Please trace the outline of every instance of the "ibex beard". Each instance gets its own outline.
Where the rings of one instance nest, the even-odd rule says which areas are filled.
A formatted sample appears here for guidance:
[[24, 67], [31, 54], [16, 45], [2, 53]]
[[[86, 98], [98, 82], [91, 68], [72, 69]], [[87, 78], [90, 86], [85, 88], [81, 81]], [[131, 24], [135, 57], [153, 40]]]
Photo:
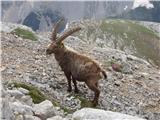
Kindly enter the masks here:
[[51, 39], [52, 41], [46, 51], [46, 54], [54, 54], [55, 58], [60, 66], [66, 77], [68, 82], [68, 91], [70, 92], [72, 91], [71, 80], [73, 83], [75, 88], [75, 92], [78, 93], [77, 81], [84, 82], [85, 82], [89, 89], [90, 88], [95, 94], [93, 104], [96, 105], [98, 104], [99, 94], [100, 96], [100, 91], [98, 87], [98, 81], [104, 77], [105, 78], [107, 78], [106, 72], [100, 67], [97, 62], [90, 58], [84, 55], [80, 54], [79, 53], [69, 49], [65, 46], [64, 47], [63, 40], [66, 38], [70, 35], [82, 29], [80, 27], [76, 27], [68, 30], [64, 32], [61, 36], [57, 38], [57, 30], [62, 20], [61, 18], [55, 25], [52, 34]]

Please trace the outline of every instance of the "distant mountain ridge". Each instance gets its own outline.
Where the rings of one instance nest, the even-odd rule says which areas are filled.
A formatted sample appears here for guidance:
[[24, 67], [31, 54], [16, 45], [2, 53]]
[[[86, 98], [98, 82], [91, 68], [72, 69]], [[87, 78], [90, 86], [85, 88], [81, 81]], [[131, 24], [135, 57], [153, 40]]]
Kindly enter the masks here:
[[[133, 3], [133, 1], [100, 1], [102, 2], [94, 1], [91, 2], [87, 1], [81, 1], [77, 2], [75, 1], [69, 2], [65, 1], [61, 2], [55, 1], [49, 1], [45, 2], [41, 1], [37, 2], [31, 1], [2, 1], [2, 21], [5, 22], [10, 22], [22, 24], [26, 25], [30, 27], [35, 31], [47, 31], [51, 30], [52, 27], [54, 22], [61, 18], [65, 18], [66, 22], [64, 23], [69, 22], [74, 20], [89, 19], [94, 19], [98, 20], [108, 18], [117, 18], [146, 21], [160, 22], [160, 16], [158, 13], [160, 10], [160, 2], [158, 1], [151, 1], [155, 8], [149, 9], [147, 9], [143, 7], [139, 7], [134, 9], [132, 9]], [[60, 29], [64, 29], [65, 25], [65, 23], [62, 28]]]
[[122, 1], [120, 2], [104, 1], [100, 2], [96, 1], [91, 2], [83, 1], [76, 2], [76, 1], [69, 2], [65, 1], [61, 2], [55, 1], [42, 2], [22, 1], [2, 1], [2, 21], [5, 22], [10, 22], [22, 24], [29, 26], [34, 30], [47, 31], [51, 29], [51, 25], [58, 19], [62, 17], [66, 19], [66, 21], [80, 20], [83, 19], [103, 19], [110, 16], [116, 16], [122, 13], [123, 12], [125, 7], [127, 6], [126, 12], [132, 8], [133, 2], [126, 2]]
[[119, 18], [128, 19], [142, 21], [149, 21], [156, 22], [160, 22], [160, 1], [151, 1], [152, 5], [153, 3], [154, 8], [148, 9], [145, 7], [139, 7], [129, 11], [125, 12], [120, 15], [119, 15], [114, 18]]

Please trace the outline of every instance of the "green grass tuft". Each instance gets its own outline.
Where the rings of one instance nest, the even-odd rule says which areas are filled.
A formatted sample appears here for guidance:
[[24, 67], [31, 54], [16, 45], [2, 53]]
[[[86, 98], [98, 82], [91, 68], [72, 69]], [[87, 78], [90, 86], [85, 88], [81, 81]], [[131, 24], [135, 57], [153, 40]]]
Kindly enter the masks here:
[[81, 108], [87, 107], [91, 107], [94, 108], [95, 107], [93, 103], [87, 99], [81, 96], [77, 95], [75, 97], [81, 101]]
[[16, 35], [25, 39], [29, 39], [33, 41], [37, 41], [38, 40], [37, 37], [34, 35], [35, 34], [30, 31], [19, 28], [14, 29], [11, 33], [16, 34]]
[[33, 102], [37, 104], [45, 100], [46, 100], [46, 98], [44, 94], [40, 92], [40, 90], [32, 85], [29, 85], [24, 83], [20, 83], [15, 82], [11, 84], [15, 84], [13, 85], [18, 88], [21, 87], [25, 89], [29, 90], [29, 94], [27, 95], [30, 95], [33, 100]]
[[65, 113], [70, 114], [71, 114], [77, 110], [72, 109], [74, 110], [70, 109], [69, 109], [65, 107], [61, 107], [61, 108]]

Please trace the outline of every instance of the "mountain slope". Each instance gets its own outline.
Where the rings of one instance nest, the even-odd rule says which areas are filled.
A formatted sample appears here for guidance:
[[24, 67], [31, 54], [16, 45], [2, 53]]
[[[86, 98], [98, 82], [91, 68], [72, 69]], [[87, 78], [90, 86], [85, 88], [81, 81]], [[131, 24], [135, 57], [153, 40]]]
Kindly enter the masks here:
[[[137, 22], [136, 21], [107, 19], [109, 20], [97, 21], [86, 21], [78, 23], [75, 23], [83, 27], [84, 30], [83, 30], [79, 36], [81, 38], [85, 41], [91, 42], [92, 43], [96, 42], [99, 46], [104, 47], [108, 46], [114, 48], [114, 49], [118, 49], [126, 52], [127, 53], [133, 54], [142, 58], [143, 58], [160, 66], [160, 36], [159, 38], [160, 31], [158, 31], [156, 32], [142, 25]], [[157, 25], [159, 25], [158, 22]]]
[[[153, 66], [145, 60], [137, 57], [125, 52], [109, 47], [104, 43], [90, 41], [92, 37], [94, 39], [93, 32], [98, 36], [98, 32], [94, 32], [98, 29], [92, 29], [95, 28], [91, 26], [87, 28], [93, 31], [86, 32], [86, 28], [73, 36], [68, 37], [65, 41], [64, 45], [70, 46], [79, 52], [87, 55], [101, 63], [102, 67], [106, 70], [108, 78], [103, 80], [99, 80], [99, 86], [101, 91], [98, 108], [101, 109], [119, 112], [141, 117], [150, 120], [160, 120], [160, 108], [159, 104], [160, 98], [159, 99], [160, 93], [160, 69]], [[38, 41], [33, 41], [29, 39], [25, 39], [16, 35], [17, 34], [9, 33], [1, 32], [2, 40], [2, 62], [1, 66], [2, 76], [2, 84], [5, 89], [12, 89], [8, 86], [14, 82], [21, 82], [25, 84], [29, 84], [34, 86], [41, 90], [47, 96], [51, 99], [53, 103], [59, 107], [58, 109], [66, 111], [66, 114], [72, 113], [72, 112], [84, 107], [91, 107], [91, 103], [92, 102], [88, 101], [94, 97], [92, 92], [88, 89], [84, 83], [78, 83], [78, 86], [81, 92], [77, 95], [74, 93], [67, 93], [67, 81], [63, 73], [59, 67], [53, 55], [49, 56], [46, 56], [46, 47], [50, 42], [49, 38], [51, 34], [45, 33], [34, 33], [39, 38]], [[117, 72], [112, 69], [112, 64], [119, 64], [124, 68], [119, 72]], [[92, 21], [88, 21], [88, 24], [93, 22]], [[99, 36], [103, 36], [102, 32]], [[108, 39], [105, 37], [104, 41]], [[15, 89], [12, 84], [13, 90]], [[88, 40], [86, 38], [88, 34]]]

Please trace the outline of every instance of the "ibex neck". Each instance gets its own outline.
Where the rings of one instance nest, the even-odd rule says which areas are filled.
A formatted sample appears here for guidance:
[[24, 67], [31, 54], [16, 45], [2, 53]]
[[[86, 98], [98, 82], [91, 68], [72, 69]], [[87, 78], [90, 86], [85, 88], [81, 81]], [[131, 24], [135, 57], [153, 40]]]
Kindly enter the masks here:
[[63, 58], [65, 54], [67, 49], [66, 49], [64, 45], [64, 48], [59, 49], [54, 53], [55, 57], [55, 58], [59, 63], [62, 59], [63, 61]]

